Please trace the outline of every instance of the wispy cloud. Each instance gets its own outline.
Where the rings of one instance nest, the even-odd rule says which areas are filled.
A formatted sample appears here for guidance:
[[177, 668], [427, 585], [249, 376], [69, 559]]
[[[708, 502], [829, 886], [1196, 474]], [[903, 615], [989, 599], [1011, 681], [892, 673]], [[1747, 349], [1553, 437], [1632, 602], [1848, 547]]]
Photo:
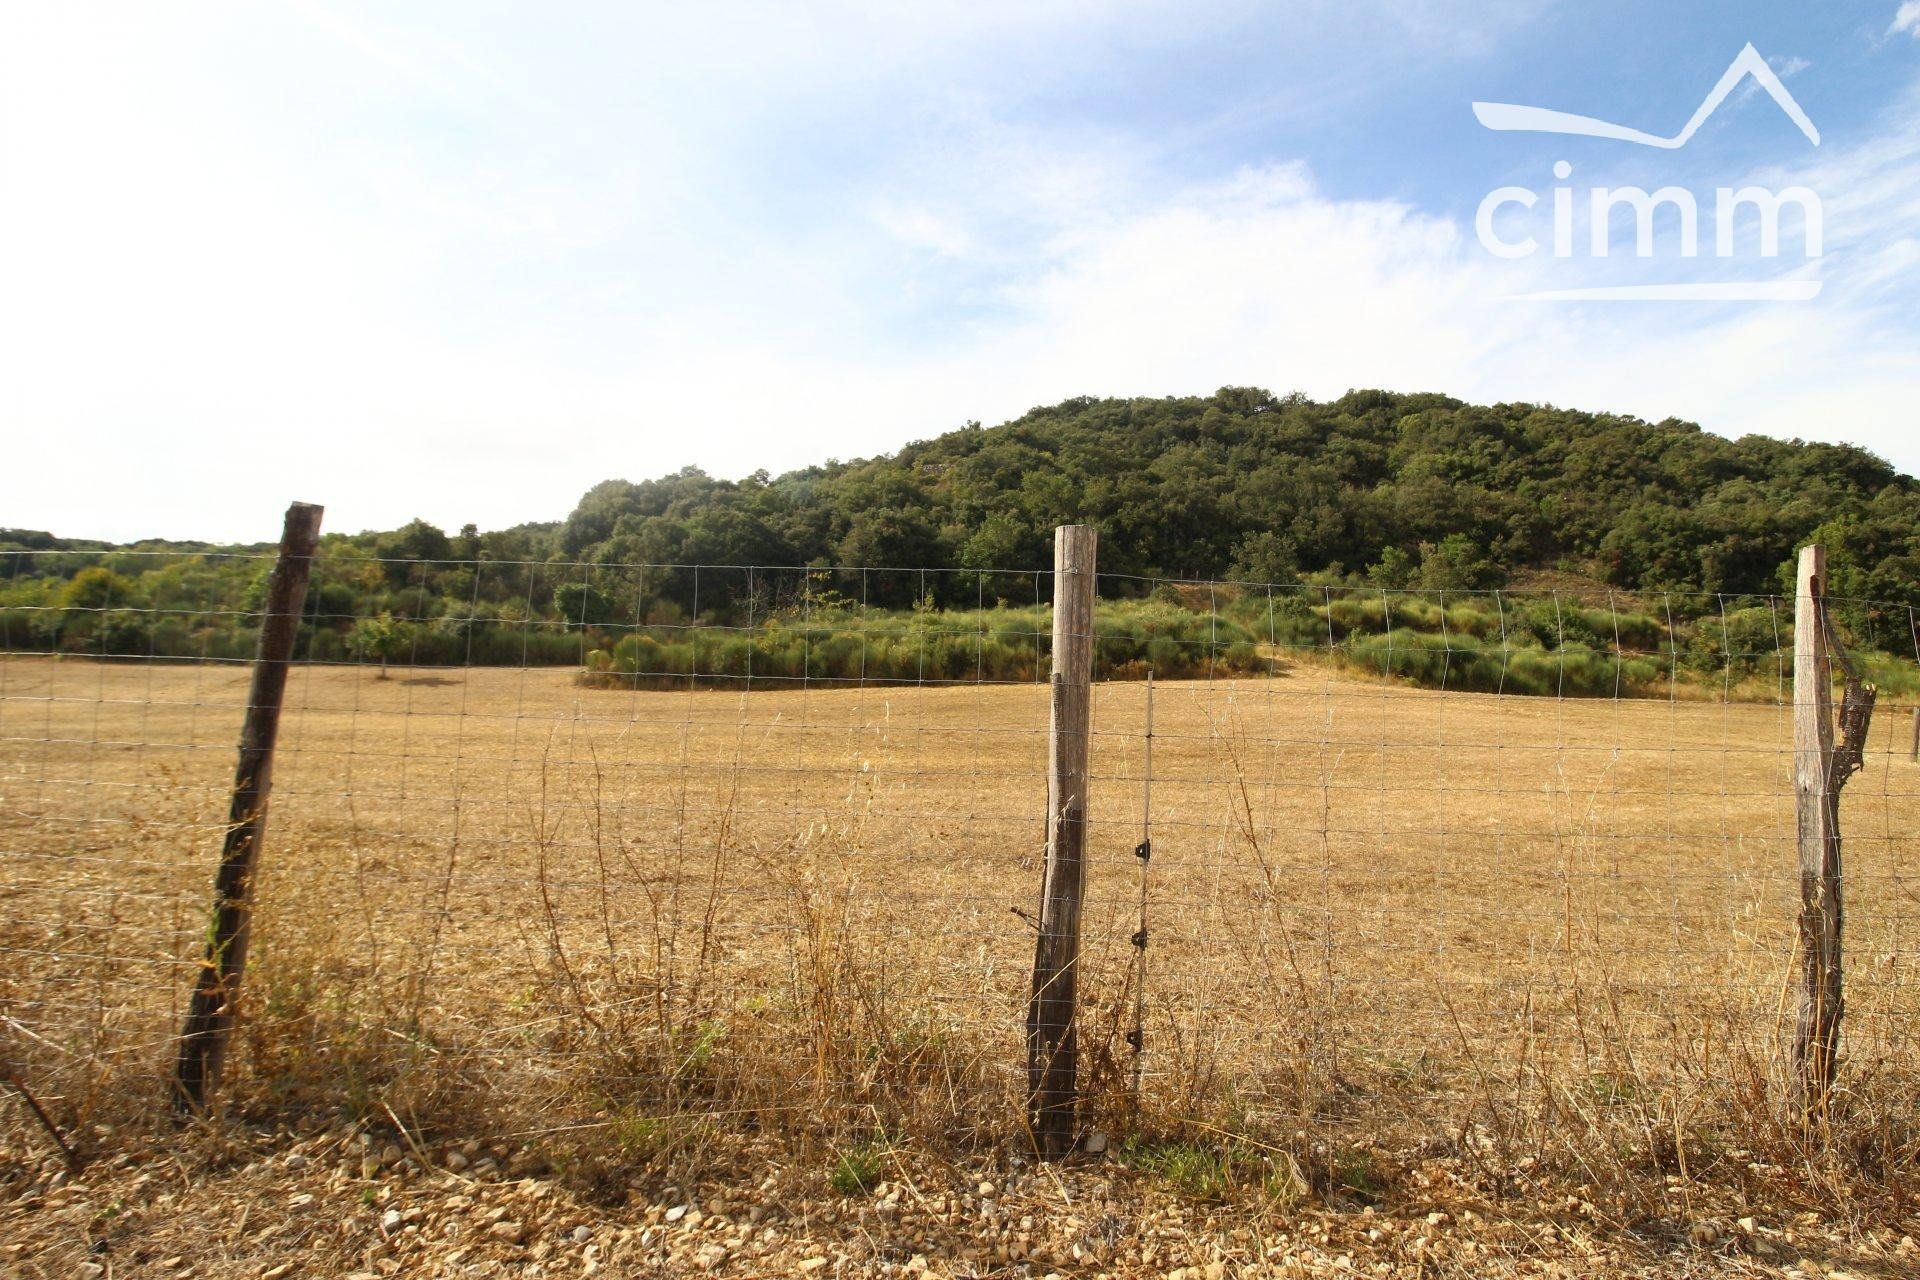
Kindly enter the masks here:
[[[307, 0], [298, 12], [239, 6], [203, 20], [141, 9], [0, 7], [0, 119], [31, 125], [0, 130], [0, 411], [11, 429], [0, 491], [5, 520], [98, 535], [238, 535], [269, 528], [290, 487], [328, 502], [332, 527], [390, 526], [410, 516], [498, 525], [563, 513], [590, 482], [699, 464], [726, 475], [878, 452], [974, 418], [994, 422], [1073, 394], [1188, 394], [1248, 381], [1327, 397], [1364, 384], [1695, 418], [1711, 429], [1856, 438], [1920, 470], [1920, 449], [1904, 426], [1920, 391], [1913, 299], [1920, 244], [1920, 98], [1833, 134], [1817, 154], [1778, 120], [1732, 113], [1715, 143], [1779, 126], [1828, 205], [1824, 294], [1803, 307], [1609, 309], [1508, 304], [1504, 294], [1557, 285], [1544, 263], [1495, 262], [1475, 243], [1467, 209], [1499, 176], [1426, 161], [1458, 136], [1378, 137], [1393, 171], [1360, 182], [1347, 147], [1319, 146], [1385, 87], [1480, 59], [1539, 22], [1537, 0], [1462, 8], [1440, 0], [1301, 3], [1279, 20], [1248, 0], [1203, 8], [1138, 0], [1113, 13], [1068, 3], [762, 5], [710, 12], [579, 5], [558, 16], [456, 6], [399, 17], [355, 0]], [[1423, 116], [1451, 112], [1472, 133], [1469, 86], [1422, 84]], [[93, 461], [85, 485], [49, 486], [83, 443]], [[256, 511], [218, 495], [262, 492]], [[1696, 143], [1690, 164], [1726, 154]]]
[[1920, 198], [1920, 170], [1903, 160], [1920, 120], [1913, 111], [1889, 120], [1884, 136], [1857, 147], [1833, 149], [1812, 179], [1834, 196], [1838, 241], [1823, 267], [1829, 295], [1816, 303], [1775, 307], [1630, 307], [1614, 310], [1506, 302], [1503, 295], [1540, 287], [1563, 263], [1496, 263], [1479, 252], [1470, 231], [1397, 202], [1330, 200], [1296, 166], [1187, 192], [1157, 210], [1092, 233], [1042, 275], [1016, 288], [1024, 316], [986, 355], [1037, 400], [1096, 390], [1147, 394], [1248, 380], [1323, 396], [1361, 385], [1440, 390], [1477, 398], [1533, 400], [1696, 419], [1714, 431], [1848, 439], [1881, 450], [1912, 469], [1920, 458], [1905, 426], [1905, 405], [1920, 394], [1920, 347], [1887, 303], [1916, 260], [1912, 207]]
[[1888, 29], [1888, 35], [1905, 32], [1920, 39], [1920, 0], [1905, 0], [1897, 12]]

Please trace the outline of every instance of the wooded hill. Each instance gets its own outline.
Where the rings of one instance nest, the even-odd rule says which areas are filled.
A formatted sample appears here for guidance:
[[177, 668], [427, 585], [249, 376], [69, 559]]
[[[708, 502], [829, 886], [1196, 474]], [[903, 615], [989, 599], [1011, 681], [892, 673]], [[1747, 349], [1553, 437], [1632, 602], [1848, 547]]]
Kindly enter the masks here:
[[1476, 406], [1444, 396], [1357, 391], [1329, 403], [1226, 387], [1209, 397], [1065, 401], [990, 430], [974, 424], [882, 457], [730, 482], [691, 469], [646, 482], [608, 481], [589, 491], [558, 531], [555, 550], [568, 558], [625, 563], [828, 564], [974, 569], [1045, 566], [1051, 528], [1072, 521], [1099, 526], [1103, 573], [1281, 582], [1305, 573], [1395, 587], [1488, 588], [1528, 569], [1562, 569], [1620, 588], [1739, 594], [1779, 591], [1795, 547], [1816, 535], [1829, 546], [1836, 594], [1909, 602], [1920, 583], [1920, 486], [1862, 448], [1748, 436], [1732, 441], [1676, 420], [1658, 422], [1523, 404]]
[[[1052, 527], [1074, 521], [1097, 525], [1113, 671], [1261, 670], [1277, 653], [1328, 649], [1361, 666], [1427, 683], [1540, 691], [1656, 689], [1682, 664], [1707, 683], [1767, 679], [1779, 652], [1775, 639], [1796, 546], [1815, 539], [1827, 545], [1837, 614], [1858, 644], [1898, 663], [1915, 657], [1914, 608], [1920, 605], [1920, 484], [1858, 447], [1707, 434], [1694, 425], [1519, 404], [1476, 406], [1443, 396], [1356, 391], [1330, 403], [1228, 387], [1206, 397], [1064, 401], [992, 429], [973, 424], [881, 457], [729, 481], [689, 468], [654, 479], [597, 484], [563, 522], [451, 534], [418, 520], [396, 530], [326, 537], [316, 566], [303, 647], [316, 659], [584, 663], [609, 679], [796, 678], [1015, 678], [1040, 659], [1035, 634]], [[244, 656], [266, 562], [205, 544], [144, 542], [128, 548], [0, 529], [0, 647], [105, 654]], [[1260, 589], [1185, 594], [1165, 579], [1237, 580]], [[698, 635], [703, 626], [774, 629], [757, 638]], [[1582, 609], [1536, 608], [1543, 583]], [[1518, 585], [1511, 599], [1462, 596]]]

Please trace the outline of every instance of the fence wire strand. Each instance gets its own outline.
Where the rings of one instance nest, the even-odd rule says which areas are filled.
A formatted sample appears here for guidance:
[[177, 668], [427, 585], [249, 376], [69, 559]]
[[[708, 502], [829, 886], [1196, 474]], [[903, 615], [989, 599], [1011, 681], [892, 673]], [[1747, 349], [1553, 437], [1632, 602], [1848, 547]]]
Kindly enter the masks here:
[[[1007, 1131], [1019, 1114], [1032, 909], [1045, 847], [1050, 572], [394, 560], [324, 552], [316, 563], [281, 732], [233, 1088], [279, 1098], [373, 1088], [562, 1115], [689, 1108]], [[1792, 782], [1791, 599], [1653, 593], [1443, 592], [1100, 576], [1080, 1032], [1092, 1124], [1138, 1091], [1138, 1115], [1289, 1135], [1431, 1131], [1466, 1122], [1497, 1138], [1560, 1108], [1603, 1119], [1678, 1098], [1725, 1115], [1781, 1091], [1798, 893]], [[123, 586], [84, 576], [101, 554], [0, 552], [0, 638], [0, 1038], [9, 1067], [70, 1121], [152, 1106], [197, 969], [248, 675], [265, 556], [110, 553]], [[1913, 849], [1920, 781], [1905, 735], [1920, 682], [1920, 632], [1908, 607], [1834, 600], [1834, 613], [1883, 696], [1864, 767], [1843, 796], [1848, 961], [1845, 1078], [1912, 1102], [1917, 1080]], [[1134, 850], [1147, 812], [1147, 675], [1153, 675], [1151, 878]], [[1152, 964], [1137, 968], [1133, 936], [1152, 917]]]

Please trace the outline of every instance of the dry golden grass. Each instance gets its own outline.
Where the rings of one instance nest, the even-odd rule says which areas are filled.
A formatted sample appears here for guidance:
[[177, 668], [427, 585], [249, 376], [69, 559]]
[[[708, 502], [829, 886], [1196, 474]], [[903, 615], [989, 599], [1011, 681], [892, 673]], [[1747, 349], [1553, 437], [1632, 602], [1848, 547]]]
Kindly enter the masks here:
[[[1658, 1194], [1665, 1172], [1799, 1163], [1819, 1185], [1888, 1185], [1913, 1166], [1919, 1001], [1911, 981], [1920, 772], [1905, 756], [1904, 716], [1883, 710], [1865, 770], [1845, 792], [1849, 1002], [1837, 1173], [1813, 1158], [1779, 1116], [1796, 893], [1787, 708], [1745, 704], [1527, 699], [1417, 691], [1301, 669], [1276, 679], [1162, 684], [1157, 691], [1144, 1093], [1137, 1112], [1124, 1095], [1141, 824], [1144, 685], [1096, 685], [1083, 1036], [1096, 1122], [1297, 1160], [1313, 1183], [1364, 1190], [1404, 1153], [1444, 1143], [1496, 1181], [1552, 1166], [1574, 1183]], [[1043, 837], [1046, 691], [1037, 686], [615, 691], [578, 688], [569, 671], [296, 668], [289, 691], [259, 893], [246, 1030], [229, 1071], [242, 1104], [391, 1106], [429, 1126], [455, 1114], [556, 1134], [681, 1111], [818, 1133], [884, 1130], [966, 1148], [1018, 1132], [1026, 988]], [[0, 977], [8, 1053], [71, 1122], [153, 1112], [197, 955], [248, 676], [244, 667], [4, 659], [0, 661]], [[591, 1150], [565, 1148], [591, 1177]]]

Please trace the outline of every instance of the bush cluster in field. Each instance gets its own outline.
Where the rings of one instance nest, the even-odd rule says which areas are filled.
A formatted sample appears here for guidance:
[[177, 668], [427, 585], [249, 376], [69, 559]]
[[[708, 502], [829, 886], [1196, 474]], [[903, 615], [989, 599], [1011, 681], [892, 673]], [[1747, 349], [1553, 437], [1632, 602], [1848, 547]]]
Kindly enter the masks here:
[[[1318, 658], [1365, 674], [1401, 679], [1423, 687], [1547, 696], [1660, 696], [1678, 682], [1711, 690], [1756, 681], [1771, 688], [1791, 672], [1791, 622], [1779, 602], [1752, 604], [1684, 622], [1647, 613], [1488, 594], [1461, 601], [1403, 593], [1211, 589], [1197, 608], [1171, 587], [1146, 600], [1102, 600], [1096, 609], [1095, 679], [1224, 677], [1276, 673], [1295, 660]], [[598, 687], [671, 687], [695, 684], [889, 681], [1037, 681], [1048, 669], [1050, 614], [1046, 608], [876, 611], [829, 607], [767, 618], [750, 628], [679, 625], [592, 630], [582, 682]], [[1860, 655], [1870, 677], [1896, 694], [1920, 690], [1920, 674], [1912, 663], [1875, 650]]]
[[[949, 611], [923, 608], [890, 613], [831, 607], [795, 616], [777, 616], [750, 630], [680, 626], [631, 631], [586, 654], [589, 683], [669, 686], [694, 680], [734, 682], [859, 681], [917, 682], [1030, 681], [1044, 678], [1050, 659], [1050, 611], [1042, 607]], [[1096, 676], [1103, 678], [1143, 677], [1148, 670], [1169, 678], [1260, 673], [1269, 669], [1274, 658], [1243, 622], [1159, 601], [1119, 601], [1102, 604], [1096, 618]]]
[[[920, 588], [919, 575], [817, 570], [712, 570], [693, 609], [649, 586], [645, 571], [579, 565], [379, 560], [345, 540], [325, 543], [316, 563], [299, 653], [305, 660], [434, 666], [579, 666], [589, 686], [650, 687], [751, 683], [1035, 681], [1049, 669], [1050, 610], [988, 595], [989, 575]], [[1330, 583], [1159, 585], [1148, 594], [1102, 600], [1097, 613], [1096, 678], [1259, 676], [1305, 658], [1432, 688], [1554, 696], [1654, 696], [1674, 689], [1777, 691], [1791, 671], [1792, 602], [1773, 597], [1627, 596], [1602, 606], [1559, 595], [1395, 590]], [[268, 561], [260, 557], [207, 554], [144, 556], [107, 553], [41, 553], [34, 572], [0, 576], [0, 648], [104, 657], [244, 659], [252, 654]], [[1838, 601], [1832, 609], [1871, 678], [1893, 697], [1920, 692], [1902, 612]], [[1120, 580], [1103, 584], [1109, 591], [1147, 590], [1149, 583]]]

